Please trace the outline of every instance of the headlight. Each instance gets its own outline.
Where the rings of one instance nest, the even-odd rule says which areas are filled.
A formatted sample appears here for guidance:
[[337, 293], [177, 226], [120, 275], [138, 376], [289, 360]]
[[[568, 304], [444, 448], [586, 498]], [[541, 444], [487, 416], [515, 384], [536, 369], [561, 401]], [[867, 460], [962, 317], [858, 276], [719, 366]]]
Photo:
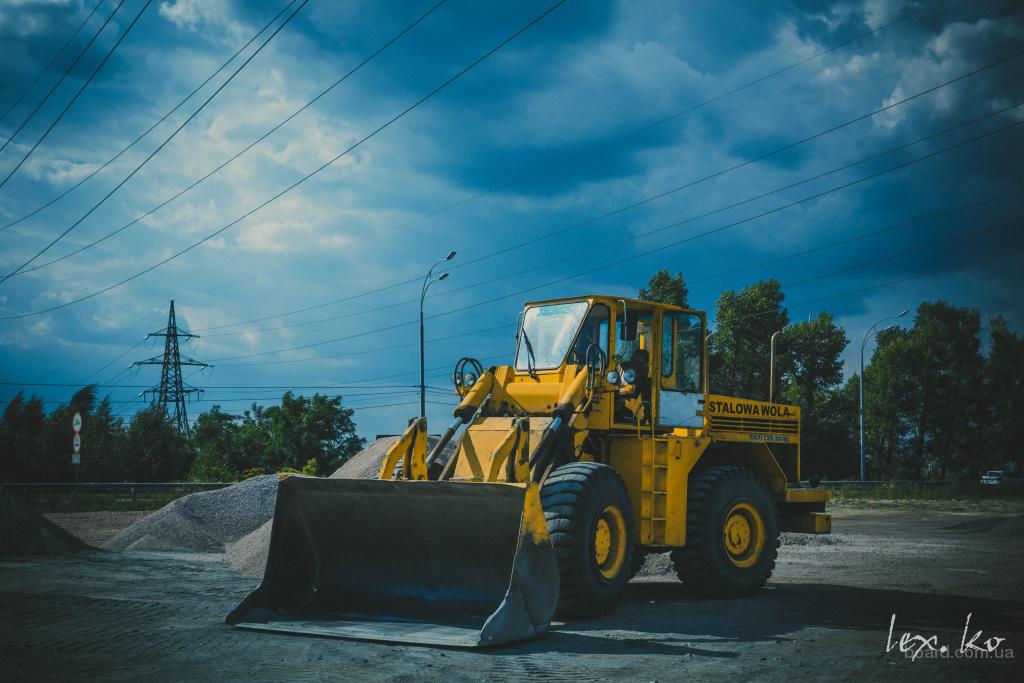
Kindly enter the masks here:
[[478, 379], [474, 373], [470, 372], [466, 372], [463, 376], [463, 385], [467, 387], [472, 387]]
[[636, 379], [636, 375], [634, 370], [630, 368], [631, 369], [626, 369], [623, 373], [623, 379], [625, 383], [629, 384], [633, 384]]
[[607, 373], [606, 378], [609, 383], [616, 386], [619, 382], [619, 375], [616, 370], [612, 370]]

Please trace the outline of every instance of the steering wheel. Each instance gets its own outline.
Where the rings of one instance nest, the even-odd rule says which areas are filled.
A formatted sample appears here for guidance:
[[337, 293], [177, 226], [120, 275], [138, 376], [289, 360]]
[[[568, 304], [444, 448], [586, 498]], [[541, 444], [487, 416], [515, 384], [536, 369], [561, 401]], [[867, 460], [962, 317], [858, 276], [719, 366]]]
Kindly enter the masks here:
[[482, 375], [484, 371], [482, 364], [476, 359], [468, 357], [462, 357], [456, 363], [453, 370], [452, 378], [456, 391], [460, 395], [464, 395], [469, 389]]

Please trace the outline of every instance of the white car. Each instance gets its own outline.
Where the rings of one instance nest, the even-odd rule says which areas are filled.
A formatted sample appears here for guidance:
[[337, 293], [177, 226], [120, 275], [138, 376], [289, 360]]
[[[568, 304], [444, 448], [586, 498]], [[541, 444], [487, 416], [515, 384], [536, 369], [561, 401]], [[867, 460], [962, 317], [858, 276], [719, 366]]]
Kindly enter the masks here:
[[999, 470], [991, 470], [993, 471], [987, 471], [982, 477], [980, 482], [984, 485], [999, 485], [1003, 483], [1003, 472]]

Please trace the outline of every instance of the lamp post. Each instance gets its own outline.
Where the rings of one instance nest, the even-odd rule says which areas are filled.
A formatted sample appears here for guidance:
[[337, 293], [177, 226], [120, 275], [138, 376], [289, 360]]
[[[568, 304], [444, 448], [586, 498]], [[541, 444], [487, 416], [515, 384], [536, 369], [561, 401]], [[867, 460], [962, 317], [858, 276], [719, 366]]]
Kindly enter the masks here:
[[780, 330], [773, 333], [770, 338], [770, 372], [769, 403], [774, 403], [775, 375], [775, 364], [776, 342], [777, 337], [784, 331]]
[[428, 271], [423, 281], [421, 292], [419, 312], [419, 322], [420, 380], [419, 384], [420, 404], [420, 418], [425, 417], [425, 370], [424, 366], [425, 354], [424, 323], [424, 302], [427, 291], [432, 283], [444, 280], [450, 275], [446, 271], [435, 278], [432, 271], [439, 265], [456, 257], [456, 251], [450, 251], [446, 257], [435, 262]]
[[892, 329], [896, 325], [891, 325], [876, 333], [875, 329], [878, 325], [884, 322], [901, 318], [908, 313], [910, 309], [904, 309], [900, 314], [881, 319], [872, 325], [863, 337], [860, 352], [859, 402], [859, 444], [860, 466], [860, 481], [866, 481], [866, 468], [864, 438], [864, 350], [868, 340], [882, 332]]

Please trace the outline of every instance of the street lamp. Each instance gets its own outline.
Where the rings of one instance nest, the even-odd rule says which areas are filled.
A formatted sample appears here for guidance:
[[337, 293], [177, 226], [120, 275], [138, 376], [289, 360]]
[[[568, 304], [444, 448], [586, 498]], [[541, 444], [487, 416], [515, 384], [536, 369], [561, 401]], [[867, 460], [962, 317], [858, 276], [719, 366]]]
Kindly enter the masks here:
[[859, 406], [859, 432], [860, 454], [860, 481], [866, 481], [866, 470], [864, 440], [864, 350], [867, 342], [873, 337], [882, 332], [892, 329], [896, 325], [891, 325], [876, 333], [875, 329], [878, 325], [884, 322], [901, 318], [908, 313], [910, 309], [905, 309], [897, 315], [884, 318], [874, 323], [864, 335], [860, 350]]
[[774, 403], [775, 375], [776, 338], [783, 332], [785, 328], [782, 329], [773, 333], [770, 338], [770, 373], [769, 402]]
[[446, 257], [435, 262], [428, 271], [423, 281], [421, 292], [419, 314], [420, 323], [419, 328], [420, 374], [419, 390], [420, 396], [420, 418], [425, 417], [425, 371], [424, 366], [425, 352], [424, 329], [424, 299], [431, 284], [444, 280], [450, 275], [446, 271], [435, 278], [432, 271], [439, 265], [454, 258], [457, 253], [453, 250], [448, 253]]

